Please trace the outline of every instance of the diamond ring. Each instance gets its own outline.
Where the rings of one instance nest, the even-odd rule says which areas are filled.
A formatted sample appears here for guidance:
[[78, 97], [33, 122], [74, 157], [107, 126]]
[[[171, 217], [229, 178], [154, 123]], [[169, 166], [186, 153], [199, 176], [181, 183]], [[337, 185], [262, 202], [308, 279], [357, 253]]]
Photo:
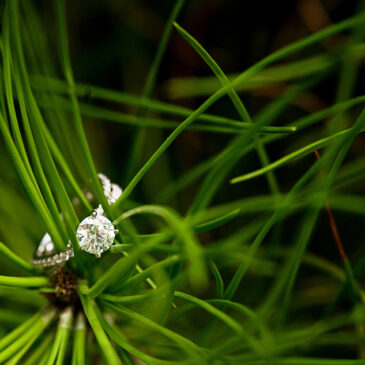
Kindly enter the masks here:
[[[111, 221], [104, 215], [104, 210], [100, 204], [98, 208], [93, 211], [91, 215], [82, 220], [77, 229], [76, 234], [81, 250], [85, 251], [94, 255], [99, 258], [103, 252], [107, 251], [113, 243], [118, 230], [113, 225]], [[56, 248], [49, 234], [47, 232], [43, 237], [37, 249], [32, 261], [34, 265], [43, 267], [60, 266], [64, 265], [68, 260], [74, 256], [74, 252], [70, 241], [65, 251], [56, 254]], [[122, 194], [122, 190], [118, 185], [111, 182], [106, 176], [100, 173], [98, 176], [101, 182], [104, 193], [109, 204], [113, 204]], [[87, 197], [91, 200], [93, 194], [87, 193]]]

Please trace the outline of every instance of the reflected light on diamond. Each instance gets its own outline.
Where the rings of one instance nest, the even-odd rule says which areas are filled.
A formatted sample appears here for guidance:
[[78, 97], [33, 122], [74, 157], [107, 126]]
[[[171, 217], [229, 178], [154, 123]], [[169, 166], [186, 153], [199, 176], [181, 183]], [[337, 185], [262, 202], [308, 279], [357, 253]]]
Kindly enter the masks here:
[[115, 236], [115, 229], [110, 220], [102, 215], [98, 215], [95, 217], [89, 216], [82, 221], [79, 226], [77, 230], [77, 237], [79, 241], [81, 249], [89, 253], [99, 256], [105, 251], [108, 250], [113, 243]]

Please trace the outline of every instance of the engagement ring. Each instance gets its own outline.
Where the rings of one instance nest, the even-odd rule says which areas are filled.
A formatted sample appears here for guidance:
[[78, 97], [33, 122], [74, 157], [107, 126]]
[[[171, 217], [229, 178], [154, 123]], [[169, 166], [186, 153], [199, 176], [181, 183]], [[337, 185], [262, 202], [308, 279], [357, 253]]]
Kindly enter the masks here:
[[[81, 250], [92, 254], [99, 258], [103, 252], [107, 251], [113, 243], [118, 230], [114, 227], [112, 223], [105, 215], [101, 204], [93, 211], [91, 215], [82, 220], [77, 229], [76, 234]], [[74, 252], [70, 241], [68, 242], [66, 251], [56, 253], [56, 248], [49, 234], [47, 232], [43, 237], [37, 249], [32, 261], [34, 265], [43, 267], [60, 266], [64, 265], [68, 260], [74, 256]], [[103, 191], [107, 200], [110, 205], [114, 203], [122, 194], [122, 190], [118, 185], [113, 183], [103, 174], [99, 173], [98, 176], [102, 185]], [[87, 192], [86, 196], [91, 200], [93, 195]]]

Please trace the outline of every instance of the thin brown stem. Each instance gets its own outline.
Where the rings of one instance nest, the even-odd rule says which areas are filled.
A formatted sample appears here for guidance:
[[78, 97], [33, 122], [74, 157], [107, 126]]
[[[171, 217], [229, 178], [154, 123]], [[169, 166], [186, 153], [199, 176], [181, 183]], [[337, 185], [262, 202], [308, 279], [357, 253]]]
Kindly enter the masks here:
[[[344, 247], [341, 240], [333, 214], [331, 210], [329, 202], [328, 197], [326, 197], [325, 202], [326, 209], [329, 221], [330, 226], [333, 236], [335, 242], [339, 253], [342, 259], [342, 260], [346, 261], [347, 260], [347, 256], [345, 252]], [[319, 153], [316, 149], [314, 152], [317, 159], [318, 160], [320, 160], [320, 155]], [[320, 169], [320, 174], [322, 174], [322, 172]]]

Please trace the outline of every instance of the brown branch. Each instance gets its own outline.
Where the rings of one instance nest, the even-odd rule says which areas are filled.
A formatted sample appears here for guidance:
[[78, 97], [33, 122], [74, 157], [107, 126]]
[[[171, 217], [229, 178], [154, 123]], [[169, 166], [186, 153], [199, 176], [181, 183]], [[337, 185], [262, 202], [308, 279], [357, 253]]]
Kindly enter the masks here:
[[[339, 253], [341, 257], [344, 261], [347, 260], [347, 256], [344, 249], [335, 221], [333, 214], [330, 208], [328, 197], [326, 197], [325, 204], [328, 217], [331, 230], [337, 247]], [[317, 160], [320, 160], [320, 156], [317, 150], [314, 151]], [[322, 174], [322, 172], [320, 169], [320, 173]]]

